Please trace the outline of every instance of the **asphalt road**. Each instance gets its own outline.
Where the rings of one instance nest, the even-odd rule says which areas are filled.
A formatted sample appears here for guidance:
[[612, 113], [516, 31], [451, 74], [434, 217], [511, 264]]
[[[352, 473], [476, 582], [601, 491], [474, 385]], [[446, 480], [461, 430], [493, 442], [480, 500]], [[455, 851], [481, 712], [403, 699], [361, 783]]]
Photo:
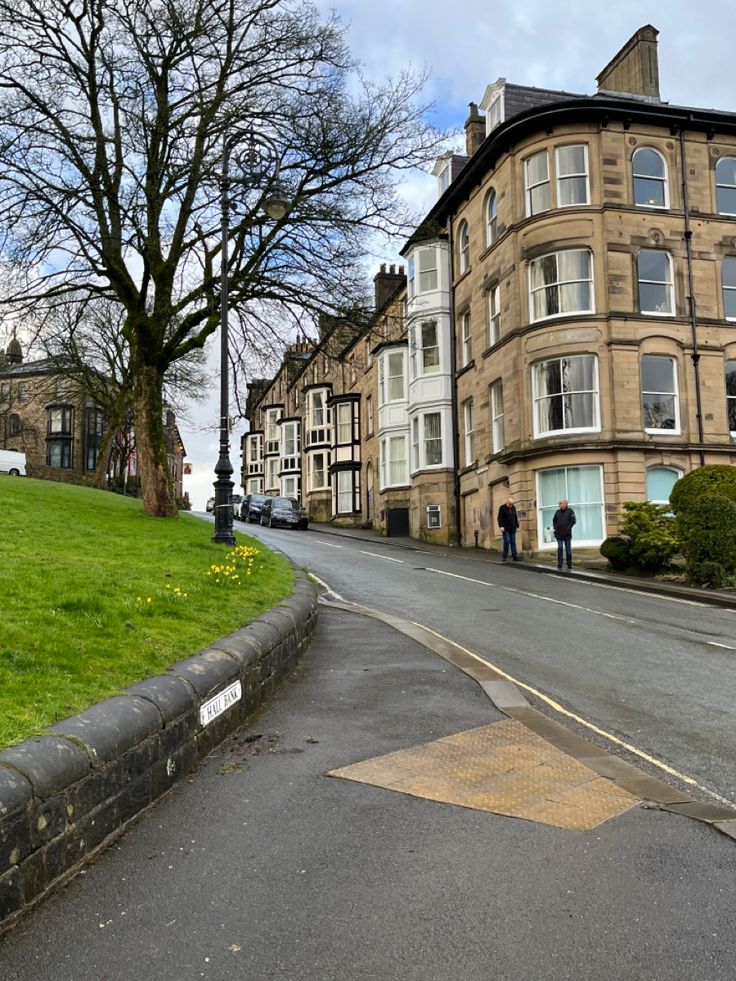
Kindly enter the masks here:
[[[254, 723], [208, 757], [197, 774], [153, 809], [92, 867], [0, 941], [1, 981], [372, 981], [701, 981], [732, 981], [736, 956], [733, 915], [736, 886], [736, 846], [732, 840], [702, 824], [675, 815], [637, 808], [588, 832], [575, 832], [422, 799], [326, 775], [332, 769], [494, 721], [499, 718], [477, 684], [392, 628], [352, 614], [323, 609], [316, 636], [303, 661]], [[425, 602], [447, 611], [461, 593], [435, 585]], [[403, 578], [395, 573], [382, 585], [387, 597]], [[374, 568], [355, 568], [356, 575], [381, 580]], [[316, 549], [315, 543], [294, 537], [293, 548]]]
[[695, 795], [736, 803], [736, 611], [527, 571], [522, 564], [503, 564], [466, 553], [445, 553], [397, 547], [376, 539], [369, 542], [312, 530], [308, 533], [237, 524], [238, 528], [278, 548], [317, 575], [345, 599], [417, 621], [456, 641], [587, 721], [696, 782]]

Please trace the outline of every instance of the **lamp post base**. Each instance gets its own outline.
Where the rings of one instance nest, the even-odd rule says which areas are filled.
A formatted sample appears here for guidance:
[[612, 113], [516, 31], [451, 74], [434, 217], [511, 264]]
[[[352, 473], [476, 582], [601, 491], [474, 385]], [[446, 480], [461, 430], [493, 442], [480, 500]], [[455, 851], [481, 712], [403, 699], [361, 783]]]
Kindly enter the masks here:
[[215, 531], [211, 541], [232, 546], [236, 544], [233, 529], [232, 492], [233, 483], [230, 477], [233, 471], [230, 459], [221, 457], [215, 470], [218, 479], [214, 482], [215, 494], [215, 502], [214, 509]]

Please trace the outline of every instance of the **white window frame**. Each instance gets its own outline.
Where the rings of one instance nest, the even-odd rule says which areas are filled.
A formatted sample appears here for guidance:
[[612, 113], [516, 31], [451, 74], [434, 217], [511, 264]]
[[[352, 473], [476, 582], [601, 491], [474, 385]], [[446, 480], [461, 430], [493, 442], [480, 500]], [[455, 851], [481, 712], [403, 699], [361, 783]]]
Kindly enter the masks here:
[[348, 402], [340, 402], [336, 404], [335, 421], [336, 445], [352, 445], [353, 441], [353, 411], [352, 404]]
[[[441, 359], [439, 325], [437, 320], [428, 320], [420, 323], [415, 328], [419, 338], [419, 346], [421, 354], [418, 368], [421, 368], [420, 374], [424, 375], [435, 374], [441, 372]], [[434, 343], [429, 344], [425, 329], [430, 330], [432, 327], [434, 331]], [[436, 360], [432, 360], [430, 352], [436, 352]]]
[[[308, 471], [309, 487], [311, 491], [322, 490], [328, 488], [329, 455], [324, 450], [318, 452], [310, 453], [308, 457], [309, 463]], [[321, 460], [321, 466], [317, 468], [316, 464], [318, 460]], [[322, 479], [318, 479], [320, 474]]]
[[325, 428], [326, 422], [325, 391], [321, 390], [313, 390], [309, 392], [309, 421], [311, 429]]
[[264, 440], [267, 442], [274, 442], [280, 440], [279, 426], [278, 428], [279, 413], [279, 409], [267, 409], [266, 414]]
[[407, 281], [407, 290], [409, 298], [413, 298], [416, 294], [416, 263], [415, 258], [413, 255], [408, 259], [407, 268], [408, 272]]
[[[557, 543], [551, 532], [551, 519], [550, 523], [550, 538], [545, 537], [541, 488], [541, 474], [552, 471], [563, 471], [565, 476], [565, 488], [563, 496], [568, 500], [568, 505], [574, 509], [579, 507], [579, 503], [571, 499], [567, 490], [568, 482], [568, 472], [572, 470], [588, 469], [594, 467], [598, 470], [600, 493], [601, 531], [603, 536], [599, 539], [581, 539], [575, 538], [574, 545], [578, 547], [592, 547], [600, 545], [606, 535], [605, 495], [604, 474], [602, 464], [585, 464], [568, 466], [544, 468], [536, 471], [535, 478], [538, 504], [537, 513], [538, 548], [552, 550], [557, 548]], [[585, 502], [589, 504], [599, 502]]]
[[[555, 148], [556, 198], [557, 207], [561, 208], [586, 206], [590, 204], [590, 193], [588, 147], [585, 143], [561, 145]], [[565, 151], [582, 149], [584, 158], [584, 170], [580, 172], [573, 172], [561, 174], [560, 160]], [[565, 182], [578, 180], [584, 177], [585, 195], [585, 200], [566, 203], [562, 203], [561, 188]]]
[[278, 473], [279, 459], [276, 457], [270, 457], [265, 460], [266, 465], [265, 470], [265, 488], [267, 492], [273, 490], [278, 491], [280, 488]]
[[[405, 356], [404, 350], [390, 351], [383, 355], [381, 361], [384, 366], [384, 400], [383, 404], [387, 404], [404, 401], [406, 397]], [[399, 395], [395, 394], [398, 379], [401, 379], [401, 391]], [[399, 362], [402, 366], [400, 371], [393, 370]]]
[[417, 254], [417, 266], [418, 272], [417, 293], [420, 294], [438, 289], [438, 270], [437, 251], [436, 247], [428, 247], [419, 250]]
[[504, 96], [502, 91], [493, 100], [487, 110], [487, 123], [486, 132], [489, 133], [504, 121]]
[[[633, 185], [632, 188], [634, 205], [637, 207], [658, 210], [666, 210], [670, 208], [669, 197], [669, 191], [668, 168], [666, 159], [662, 153], [656, 148], [649, 146], [636, 147], [633, 153], [631, 159]], [[664, 204], [638, 203], [636, 197], [637, 180], [648, 181], [658, 181], [663, 187]], [[644, 151], [648, 151], [653, 153], [661, 160], [663, 172], [663, 177], [653, 177], [649, 175], [636, 173], [636, 157]]]
[[659, 505], [669, 505], [669, 498], [665, 500], [657, 498], [653, 498], [649, 496], [649, 476], [655, 471], [666, 471], [675, 475], [675, 482], [682, 477], [683, 471], [679, 468], [660, 464], [656, 464], [646, 468], [645, 478], [646, 486], [647, 502]]
[[[734, 183], [726, 183], [718, 180], [718, 170], [721, 165], [728, 161], [732, 161], [736, 170], [736, 157], [729, 155], [719, 159], [715, 166], [716, 207], [717, 214], [728, 216], [736, 216], [736, 211], [721, 210], [718, 201], [718, 194], [719, 188], [733, 191], [733, 197], [736, 203], [736, 176], [734, 178]], [[735, 202], [734, 208], [736, 208]]]
[[352, 470], [342, 470], [337, 472], [336, 477], [336, 513], [340, 514], [353, 513], [354, 509], [354, 482]]
[[[380, 467], [381, 489], [394, 486], [405, 486], [408, 482], [408, 471], [406, 453], [407, 438], [405, 434], [384, 437], [380, 443]], [[403, 448], [401, 456], [397, 458], [394, 451], [400, 444]], [[403, 466], [402, 471], [398, 470], [398, 466]]]
[[[678, 435], [681, 431], [678, 378], [678, 362], [673, 356], [650, 354], [652, 355], [642, 355], [640, 369], [640, 381], [642, 416], [643, 429], [646, 433], [666, 435]], [[645, 423], [644, 395], [663, 395], [674, 398], [674, 410], [675, 424], [674, 428], [665, 428], [647, 427]], [[643, 373], [644, 363], [647, 358], [670, 362], [672, 372], [672, 392], [645, 390], [643, 384]]]
[[463, 401], [464, 439], [464, 461], [466, 468], [475, 462], [474, 449], [473, 406], [473, 398]]
[[498, 380], [490, 385], [491, 428], [492, 434], [492, 450], [494, 454], [501, 452], [505, 447], [504, 418], [503, 393], [503, 384], [502, 380]]
[[368, 394], [366, 397], [365, 407], [366, 417], [366, 435], [369, 436], [373, 435], [374, 431], [373, 418], [373, 404], [372, 395]]
[[[281, 458], [297, 456], [300, 452], [299, 441], [299, 425], [297, 421], [293, 421], [285, 422], [281, 424], [280, 451]], [[288, 447], [291, 443], [291, 449]]]
[[[534, 438], [546, 438], [557, 435], [569, 433], [579, 433], [600, 431], [600, 389], [598, 371], [598, 360], [597, 356], [588, 352], [565, 357], [551, 358], [536, 362], [531, 366], [532, 376], [533, 420]], [[593, 367], [593, 388], [567, 391], [563, 389], [558, 393], [539, 394], [538, 373], [546, 366], [553, 363], [559, 363], [562, 376], [562, 363], [580, 359], [592, 359]], [[575, 427], [564, 425], [566, 409], [566, 397], [577, 395], [593, 395], [593, 420], [591, 425]], [[542, 429], [539, 412], [541, 404], [553, 397], [561, 398], [563, 417], [563, 426], [558, 429]]]
[[[524, 160], [524, 176], [526, 211], [526, 216], [530, 217], [547, 212], [551, 209], [551, 196], [549, 162], [548, 150], [544, 149], [533, 154]], [[544, 157], [545, 162], [546, 176], [542, 179], [535, 181], [530, 181], [530, 166], [532, 162]], [[546, 206], [535, 208], [533, 204], [534, 192], [546, 186]]]
[[[423, 414], [421, 427], [422, 431], [421, 449], [423, 469], [433, 469], [442, 467], [444, 458], [442, 415], [440, 411], [427, 412]], [[438, 419], [439, 427], [439, 435], [431, 437], [427, 435], [427, 420], [429, 417]], [[428, 451], [430, 442], [432, 444], [439, 444], [439, 462], [429, 463], [429, 457], [430, 455]]]
[[[674, 280], [672, 255], [667, 251], [658, 249], [641, 249], [637, 256], [637, 279], [639, 299], [639, 312], [647, 316], [670, 317], [675, 316]], [[668, 278], [662, 281], [650, 279], [642, 279], [639, 267], [641, 256], [646, 253], [650, 253], [666, 257], [667, 262]], [[642, 283], [665, 287], [669, 309], [663, 310], [653, 310], [645, 309], [642, 300]]]
[[[722, 261], [721, 272], [722, 301], [725, 320], [732, 322], [736, 321], [736, 256], [724, 256]], [[733, 281], [733, 285], [726, 285], [725, 278], [725, 272], [728, 267], [732, 267], [734, 271]], [[727, 294], [730, 296], [734, 310], [734, 316], [729, 316], [727, 312], [728, 308], [727, 300]]]
[[498, 215], [497, 210], [498, 198], [495, 189], [491, 189], [488, 193], [486, 200], [485, 213], [485, 231], [486, 247], [490, 247], [497, 241], [498, 235]]
[[[544, 254], [530, 261], [528, 273], [528, 289], [529, 317], [530, 323], [534, 323], [549, 319], [595, 313], [595, 287], [593, 254], [590, 249], [566, 249]], [[552, 288], [560, 288], [575, 283], [589, 283], [590, 308], [586, 309], [574, 309], [557, 311], [536, 316], [534, 302], [535, 294], [545, 292]], [[559, 270], [559, 257], [571, 253], [585, 254], [588, 258], [588, 278], [561, 280]], [[557, 272], [556, 280], [533, 288], [532, 284], [534, 271], [543, 261], [551, 257], [555, 257]], [[558, 299], [562, 294], [558, 292]]]
[[[291, 498], [299, 500], [298, 475], [288, 475], [281, 478], [281, 484], [280, 495], [284, 497]], [[289, 489], [291, 486], [292, 490]]]
[[472, 361], [472, 329], [470, 311], [466, 309], [461, 315], [461, 367], [465, 367]]
[[458, 232], [459, 264], [459, 270], [461, 275], [467, 272], [470, 267], [470, 236], [469, 225], [467, 221], [463, 220], [460, 225]]
[[419, 471], [421, 464], [419, 434], [419, 416], [412, 418], [412, 436], [411, 440], [412, 444], [412, 471]]
[[488, 323], [489, 331], [489, 346], [492, 346], [499, 342], [501, 337], [501, 318], [500, 295], [500, 284], [496, 284], [488, 289], [487, 296]]

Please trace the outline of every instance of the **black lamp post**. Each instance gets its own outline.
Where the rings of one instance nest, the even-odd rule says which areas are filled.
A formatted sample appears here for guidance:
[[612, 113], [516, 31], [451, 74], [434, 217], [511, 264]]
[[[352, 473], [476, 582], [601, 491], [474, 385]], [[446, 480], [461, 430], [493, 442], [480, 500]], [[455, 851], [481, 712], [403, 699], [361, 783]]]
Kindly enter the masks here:
[[215, 530], [212, 541], [234, 546], [232, 502], [233, 468], [229, 454], [230, 444], [229, 421], [229, 382], [228, 361], [229, 348], [228, 325], [228, 240], [230, 207], [229, 186], [229, 164], [232, 151], [238, 149], [237, 158], [241, 171], [247, 178], [238, 178], [239, 184], [248, 181], [260, 184], [271, 172], [270, 192], [263, 202], [264, 209], [271, 218], [279, 220], [288, 212], [289, 203], [280, 184], [278, 150], [270, 138], [253, 130], [242, 130], [226, 136], [223, 141], [221, 199], [221, 279], [220, 394], [219, 456], [215, 469], [215, 503], [214, 508]]

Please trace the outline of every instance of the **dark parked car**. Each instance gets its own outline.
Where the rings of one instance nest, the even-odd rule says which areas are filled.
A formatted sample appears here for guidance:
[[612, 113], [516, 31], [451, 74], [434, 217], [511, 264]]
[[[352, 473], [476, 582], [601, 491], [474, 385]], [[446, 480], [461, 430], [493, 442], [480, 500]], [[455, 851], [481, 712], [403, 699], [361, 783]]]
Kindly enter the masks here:
[[296, 499], [276, 497], [270, 497], [262, 504], [260, 523], [269, 527], [283, 526], [304, 529], [308, 529], [309, 519], [305, 510]]
[[252, 493], [245, 496], [240, 511], [240, 520], [248, 522], [259, 522], [263, 503], [272, 499], [270, 496], [258, 493]]

